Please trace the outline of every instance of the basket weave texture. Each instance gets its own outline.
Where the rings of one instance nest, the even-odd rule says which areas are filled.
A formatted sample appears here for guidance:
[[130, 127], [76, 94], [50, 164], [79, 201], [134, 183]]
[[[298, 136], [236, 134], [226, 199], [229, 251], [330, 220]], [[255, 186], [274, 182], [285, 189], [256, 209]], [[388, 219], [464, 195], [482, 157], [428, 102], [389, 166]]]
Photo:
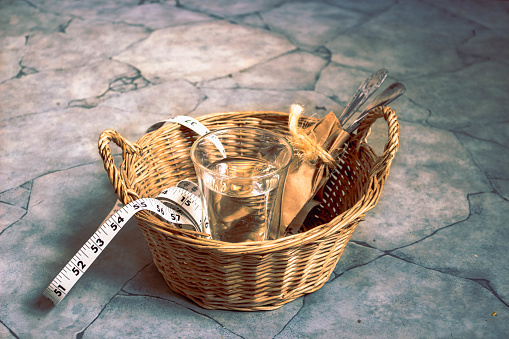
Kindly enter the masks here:
[[[376, 205], [399, 145], [399, 126], [395, 112], [388, 107], [381, 107], [370, 112], [348, 144], [324, 191], [324, 202], [312, 210], [305, 221], [300, 233], [275, 240], [261, 242], [229, 243], [202, 238], [199, 233], [174, 228], [148, 211], [139, 212], [135, 217], [150, 248], [156, 266], [172, 290], [192, 300], [203, 308], [249, 311], [271, 310], [322, 287], [328, 280], [352, 234], [366, 212]], [[170, 124], [145, 135], [135, 143], [129, 142], [114, 130], [104, 130], [99, 139], [99, 150], [110, 180], [120, 200], [125, 204], [140, 198], [157, 196], [163, 189], [176, 185], [180, 180], [189, 179], [196, 182], [196, 175], [190, 156], [190, 149], [197, 136], [195, 132], [177, 124]], [[211, 130], [222, 128], [248, 126], [272, 130], [277, 133], [288, 135], [288, 113], [274, 112], [231, 112], [206, 115], [197, 119]], [[382, 154], [378, 157], [366, 141], [372, 123], [383, 116], [388, 125], [388, 139]], [[111, 140], [123, 149], [123, 162], [119, 168], [115, 166], [109, 145]], [[307, 126], [316, 122], [314, 118], [302, 117], [300, 123]]]

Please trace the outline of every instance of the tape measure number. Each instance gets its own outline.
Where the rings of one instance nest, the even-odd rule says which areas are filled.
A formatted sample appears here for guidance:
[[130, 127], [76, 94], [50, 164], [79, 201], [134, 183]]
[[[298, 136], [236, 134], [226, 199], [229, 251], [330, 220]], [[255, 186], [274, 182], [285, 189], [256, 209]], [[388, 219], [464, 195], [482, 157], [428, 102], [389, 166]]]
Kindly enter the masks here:
[[[178, 215], [182, 215], [193, 224], [196, 231], [202, 232], [202, 208], [200, 198], [184, 189], [179, 187], [173, 187], [163, 190], [157, 197], [157, 199], [169, 205], [167, 206], [176, 211]], [[183, 224], [179, 221], [176, 221], [180, 224]]]

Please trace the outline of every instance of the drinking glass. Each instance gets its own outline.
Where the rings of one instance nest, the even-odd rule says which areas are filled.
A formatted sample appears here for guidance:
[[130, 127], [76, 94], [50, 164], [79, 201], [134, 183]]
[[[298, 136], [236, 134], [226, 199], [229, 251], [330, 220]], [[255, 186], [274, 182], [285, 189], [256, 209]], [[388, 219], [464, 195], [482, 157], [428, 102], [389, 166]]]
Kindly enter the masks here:
[[191, 157], [196, 171], [202, 200], [203, 223], [208, 219], [212, 239], [228, 242], [262, 241], [276, 239], [282, 235], [281, 203], [285, 180], [293, 155], [293, 149], [284, 137], [268, 130], [244, 127], [236, 127], [217, 130], [200, 137], [192, 146]]

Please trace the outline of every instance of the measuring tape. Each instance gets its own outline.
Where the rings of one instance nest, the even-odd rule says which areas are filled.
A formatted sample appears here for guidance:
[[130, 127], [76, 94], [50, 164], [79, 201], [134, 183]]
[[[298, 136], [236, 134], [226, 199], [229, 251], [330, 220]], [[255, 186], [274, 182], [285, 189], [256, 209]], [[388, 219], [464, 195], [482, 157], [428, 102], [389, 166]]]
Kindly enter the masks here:
[[[204, 135], [210, 132], [208, 128], [202, 124], [197, 120], [193, 118], [185, 116], [176, 116], [176, 117], [161, 121], [162, 122], [171, 122], [178, 123], [182, 125], [191, 129], [200, 135]], [[225, 159], [226, 157], [226, 153], [223, 146], [220, 141], [216, 135], [207, 136], [211, 142], [216, 146]]]
[[[202, 207], [199, 195], [196, 195], [189, 191], [177, 185], [177, 187], [172, 187], [163, 191], [158, 195], [157, 199], [168, 205], [173, 210], [176, 212], [175, 217], [171, 217], [172, 218], [171, 222], [181, 225], [187, 225], [191, 224], [194, 228], [195, 231], [210, 234], [210, 228], [207, 220], [202, 224]], [[191, 184], [197, 188], [199, 187], [195, 184], [186, 180], [178, 183], [180, 184], [184, 182], [188, 185]], [[173, 220], [175, 218], [178, 220]]]
[[[68, 293], [90, 266], [129, 220], [138, 212], [146, 210], [154, 213], [179, 228], [189, 229], [211, 235], [207, 218], [202, 223], [202, 217], [207, 214], [202, 212], [202, 207], [198, 185], [188, 180], [182, 180], [175, 186], [164, 190], [155, 198], [143, 198], [133, 201], [122, 208], [122, 203], [118, 201], [96, 232], [87, 241], [53, 280], [44, 291], [43, 295], [57, 305]], [[179, 123], [202, 135], [209, 133], [208, 129], [198, 121], [192, 118], [183, 116], [178, 116], [164, 121]], [[210, 135], [210, 140], [216, 145], [221, 153], [226, 157], [224, 149], [218, 138]]]
[[[157, 198], [141, 198], [130, 203], [111, 215], [88, 240], [59, 273], [44, 291], [43, 295], [49, 299], [56, 305], [61, 301], [116, 235], [131, 218], [140, 211], [147, 210], [153, 212], [180, 229], [184, 225], [192, 225], [194, 231], [210, 234], [210, 230], [207, 219], [202, 225], [202, 207], [199, 196], [177, 185], [163, 191]], [[198, 186], [188, 181], [178, 183], [193, 187]]]

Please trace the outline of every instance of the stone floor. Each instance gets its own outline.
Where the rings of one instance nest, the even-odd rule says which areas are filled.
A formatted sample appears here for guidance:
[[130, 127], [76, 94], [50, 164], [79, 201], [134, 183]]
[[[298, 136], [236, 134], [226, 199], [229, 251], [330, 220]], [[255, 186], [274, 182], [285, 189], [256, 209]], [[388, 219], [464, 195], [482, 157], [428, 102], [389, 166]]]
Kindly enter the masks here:
[[[509, 168], [509, 2], [492, 0], [366, 0], [295, 1], [279, 0], [178, 0], [174, 1], [140, 0], [0, 0], [0, 304], [0, 338], [204, 337], [251, 338], [356, 338], [507, 338], [509, 334]], [[403, 82], [409, 90], [393, 104], [400, 120], [400, 148], [378, 205], [360, 223], [330, 279], [323, 288], [270, 312], [238, 312], [205, 310], [169, 290], [151, 260], [151, 255], [134, 220], [129, 222], [59, 306], [48, 309], [39, 304], [41, 292], [102, 222], [116, 200], [97, 150], [98, 135], [110, 127], [134, 143], [152, 123], [176, 115], [199, 116], [208, 113], [241, 110], [268, 110], [287, 111], [293, 102], [305, 103], [307, 114], [321, 116], [331, 110], [339, 114], [364, 79], [382, 66], [391, 71], [382, 88], [395, 81]], [[370, 138], [375, 148], [384, 144], [383, 126], [375, 128]]]

